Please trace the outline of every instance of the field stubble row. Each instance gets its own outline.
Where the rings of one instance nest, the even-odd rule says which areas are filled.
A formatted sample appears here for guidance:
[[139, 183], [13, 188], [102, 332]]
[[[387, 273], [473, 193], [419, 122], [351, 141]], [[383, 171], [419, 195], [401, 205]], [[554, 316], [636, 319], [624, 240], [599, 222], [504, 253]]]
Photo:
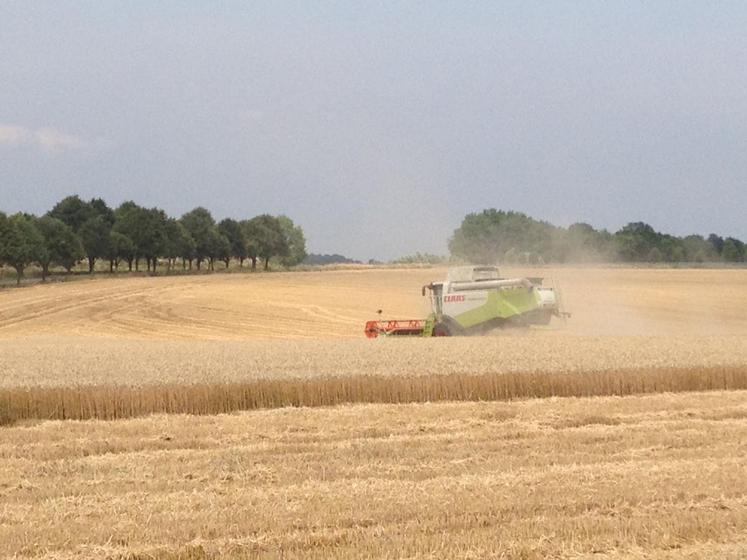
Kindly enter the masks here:
[[733, 391], [622, 398], [544, 399], [510, 403], [453, 403], [403, 406], [373, 405], [327, 408], [281, 409], [205, 417], [166, 415], [115, 422], [41, 422], [5, 428], [0, 445], [0, 557], [188, 559], [231, 558], [523, 558], [613, 559], [742, 558], [747, 544], [747, 479], [744, 475], [747, 435], [747, 392]]

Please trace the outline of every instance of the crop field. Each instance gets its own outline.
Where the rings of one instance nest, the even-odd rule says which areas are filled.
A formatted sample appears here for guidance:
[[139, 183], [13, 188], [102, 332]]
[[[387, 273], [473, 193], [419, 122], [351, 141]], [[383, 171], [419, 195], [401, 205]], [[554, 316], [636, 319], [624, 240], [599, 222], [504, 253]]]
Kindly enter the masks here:
[[[44, 335], [122, 340], [196, 340], [243, 341], [261, 339], [359, 339], [365, 321], [376, 317], [376, 311], [382, 308], [384, 317], [422, 318], [428, 311], [426, 299], [420, 296], [420, 286], [444, 277], [445, 269], [370, 269], [264, 274], [231, 274], [194, 276], [117, 278], [115, 282], [104, 277], [0, 291], [0, 339], [38, 338]], [[561, 290], [567, 308], [574, 316], [562, 329], [565, 333], [584, 335], [649, 335], [669, 337], [673, 335], [747, 335], [746, 304], [747, 269], [562, 269], [504, 269], [503, 275], [525, 274], [544, 277]]]
[[505, 270], [504, 274], [544, 275], [560, 291], [571, 318], [542, 328], [495, 331], [486, 336], [439, 339], [364, 339], [362, 325], [381, 309], [384, 318], [422, 318], [429, 312], [419, 287], [444, 276], [442, 269], [361, 269], [309, 272], [83, 279], [0, 291], [0, 557], [111, 558], [745, 558], [747, 546], [747, 270], [584, 268]]
[[453, 403], [347, 406], [331, 408], [288, 408], [215, 416], [164, 415], [112, 422], [48, 422], [4, 428], [0, 442], [0, 556], [63, 558], [483, 558], [707, 558], [742, 559], [747, 549], [747, 391], [616, 397], [529, 400], [511, 403]]

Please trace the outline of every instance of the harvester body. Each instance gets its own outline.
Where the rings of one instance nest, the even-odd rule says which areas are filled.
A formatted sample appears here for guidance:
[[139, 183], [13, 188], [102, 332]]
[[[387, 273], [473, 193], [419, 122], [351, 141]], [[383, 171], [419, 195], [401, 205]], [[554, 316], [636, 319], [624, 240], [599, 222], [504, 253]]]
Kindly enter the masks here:
[[368, 321], [365, 332], [367, 336], [390, 335], [444, 336], [479, 333], [499, 327], [548, 324], [553, 316], [562, 316], [557, 295], [554, 289], [542, 286], [542, 278], [500, 278], [497, 267], [457, 267], [449, 270], [446, 281], [427, 284], [421, 292], [430, 299], [431, 315], [425, 320]]

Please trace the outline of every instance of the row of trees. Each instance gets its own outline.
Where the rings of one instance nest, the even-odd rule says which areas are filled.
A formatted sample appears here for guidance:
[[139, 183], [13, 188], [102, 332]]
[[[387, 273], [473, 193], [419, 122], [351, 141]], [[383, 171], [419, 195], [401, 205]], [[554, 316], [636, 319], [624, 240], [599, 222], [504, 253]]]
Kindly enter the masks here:
[[15, 268], [19, 283], [26, 268], [36, 262], [45, 279], [53, 265], [61, 266], [69, 272], [82, 260], [86, 260], [89, 272], [93, 273], [97, 260], [108, 261], [110, 273], [116, 271], [122, 262], [126, 262], [129, 270], [139, 270], [141, 261], [145, 261], [147, 269], [155, 271], [159, 259], [164, 259], [170, 271], [181, 258], [183, 268], [192, 269], [193, 263], [199, 271], [204, 262], [213, 271], [216, 262], [223, 262], [227, 268], [232, 258], [236, 259], [241, 267], [249, 259], [254, 270], [260, 260], [267, 270], [271, 258], [277, 258], [285, 266], [294, 266], [306, 257], [304, 232], [289, 217], [264, 214], [241, 221], [228, 218], [216, 223], [210, 212], [202, 207], [195, 208], [178, 219], [170, 218], [162, 209], [142, 207], [131, 201], [125, 202], [113, 210], [99, 197], [86, 202], [77, 196], [69, 196], [57, 203], [46, 215], [39, 217], [23, 213], [8, 216], [0, 211], [0, 263]]
[[680, 237], [658, 232], [648, 224], [641, 222], [630, 223], [615, 233], [604, 230], [597, 230], [588, 224], [577, 223], [565, 228], [555, 226], [547, 222], [534, 219], [522, 213], [490, 209], [467, 215], [448, 243], [452, 256], [477, 263], [514, 262], [743, 262], [747, 259], [747, 247], [739, 239], [711, 234], [707, 237], [695, 235]]

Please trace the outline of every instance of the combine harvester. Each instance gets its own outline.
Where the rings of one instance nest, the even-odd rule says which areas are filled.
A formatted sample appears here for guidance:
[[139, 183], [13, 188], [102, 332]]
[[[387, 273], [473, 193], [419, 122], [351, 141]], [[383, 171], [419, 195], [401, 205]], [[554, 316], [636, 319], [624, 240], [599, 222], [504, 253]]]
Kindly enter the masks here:
[[554, 289], [542, 286], [543, 278], [500, 278], [498, 267], [470, 266], [449, 269], [446, 281], [428, 284], [422, 288], [422, 296], [428, 295], [432, 312], [425, 320], [375, 320], [366, 322], [365, 333], [367, 337], [374, 338], [380, 336], [445, 336], [479, 334], [498, 327], [515, 326], [547, 325], [553, 316], [566, 317], [571, 315], [560, 310], [559, 298]]

